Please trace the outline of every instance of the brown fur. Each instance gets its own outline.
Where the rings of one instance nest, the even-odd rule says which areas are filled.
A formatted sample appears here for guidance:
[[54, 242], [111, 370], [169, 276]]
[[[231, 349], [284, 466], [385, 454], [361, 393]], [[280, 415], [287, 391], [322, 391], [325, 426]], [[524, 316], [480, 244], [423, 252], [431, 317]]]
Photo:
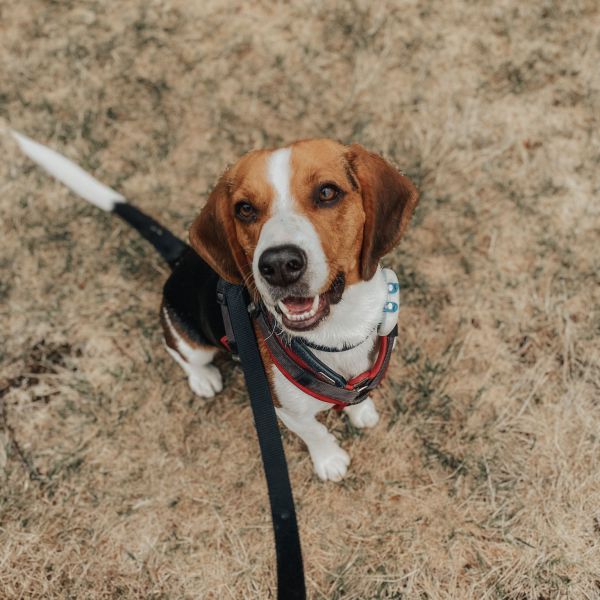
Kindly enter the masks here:
[[[273, 193], [265, 178], [267, 150], [256, 150], [248, 153], [241, 158], [220, 177], [205, 206], [190, 228], [190, 244], [221, 277], [233, 283], [241, 283], [251, 276], [251, 263], [254, 248], [260, 232], [261, 225], [268, 216]], [[249, 200], [260, 210], [261, 218], [255, 223], [241, 227], [234, 217], [234, 206], [241, 200]]]
[[[309, 218], [320, 237], [330, 270], [330, 276], [324, 290], [330, 286], [338, 272], [344, 272], [348, 284], [371, 278], [381, 257], [396, 245], [407, 225], [418, 198], [416, 190], [410, 181], [380, 157], [355, 144], [349, 147], [328, 139], [301, 140], [291, 145], [291, 189], [299, 210]], [[190, 240], [193, 247], [223, 278], [233, 282], [250, 284], [252, 279], [251, 264], [262, 226], [270, 216], [273, 199], [273, 190], [267, 179], [267, 157], [274, 150], [259, 150], [248, 153], [223, 174], [204, 208], [191, 227]], [[324, 183], [335, 183], [344, 193], [344, 197], [334, 205], [327, 207], [317, 206], [314, 201], [314, 187]], [[235, 205], [242, 200], [250, 202], [257, 210], [257, 219], [250, 223], [241, 222], [234, 217]]]
[[254, 324], [255, 333], [257, 337], [259, 349], [267, 378], [272, 394], [271, 393], [274, 406], [278, 408], [282, 406], [276, 393], [274, 391], [274, 385], [273, 362], [264, 340], [256, 324]]
[[[307, 216], [317, 231], [329, 265], [330, 277], [324, 289], [328, 289], [337, 273], [342, 272], [346, 275], [346, 283], [356, 283], [360, 278], [358, 263], [362, 241], [365, 216], [362, 200], [359, 192], [353, 189], [346, 172], [345, 146], [330, 140], [309, 140], [296, 143], [292, 147], [291, 163], [292, 171], [291, 190], [299, 205], [298, 209]], [[346, 194], [341, 200], [331, 207], [320, 207], [315, 205], [313, 198], [314, 187], [323, 183], [334, 183]]]
[[366, 217], [361, 255], [361, 277], [366, 280], [370, 279], [374, 274], [380, 259], [397, 245], [408, 224], [418, 201], [418, 193], [412, 182], [379, 156], [368, 151], [358, 144], [353, 144], [347, 154], [350, 165], [360, 183]]

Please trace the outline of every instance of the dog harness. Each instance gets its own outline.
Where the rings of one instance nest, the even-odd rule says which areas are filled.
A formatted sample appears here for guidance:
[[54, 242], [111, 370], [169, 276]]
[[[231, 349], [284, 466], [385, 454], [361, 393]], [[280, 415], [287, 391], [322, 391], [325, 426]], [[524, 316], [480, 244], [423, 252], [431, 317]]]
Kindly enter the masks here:
[[[355, 405], [365, 400], [368, 395], [382, 380], [388, 367], [397, 331], [397, 326], [386, 336], [378, 336], [379, 344], [378, 355], [371, 369], [348, 380], [321, 361], [311, 350], [307, 342], [300, 338], [292, 338], [287, 344], [283, 337], [273, 332], [273, 326], [269, 322], [269, 318], [264, 309], [259, 309], [255, 319], [273, 363], [288, 380], [303, 392], [319, 400], [334, 404], [336, 409], [340, 410], [347, 406]], [[346, 348], [341, 350], [318, 347], [326, 351], [347, 351], [352, 348]]]
[[[290, 337], [277, 331], [277, 327], [269, 313], [262, 303], [249, 303], [247, 307], [250, 316], [256, 324], [273, 363], [286, 379], [303, 392], [319, 400], [333, 404], [336, 410], [341, 410], [345, 407], [358, 404], [365, 400], [371, 391], [379, 385], [387, 370], [397, 334], [396, 315], [398, 308], [399, 285], [392, 271], [394, 281], [390, 281], [389, 273], [384, 273], [388, 292], [388, 299], [383, 307], [384, 317], [382, 322], [386, 329], [393, 328], [386, 332], [378, 328], [378, 353], [371, 369], [355, 376], [348, 380], [328, 366], [316, 356], [312, 350], [331, 352], [344, 352], [366, 343], [370, 336], [358, 344], [341, 348], [332, 348], [313, 344], [299, 337]], [[233, 353], [237, 354], [237, 348], [231, 325], [231, 320], [223, 294], [223, 281], [219, 280], [217, 297], [221, 305], [225, 330], [221, 343]]]

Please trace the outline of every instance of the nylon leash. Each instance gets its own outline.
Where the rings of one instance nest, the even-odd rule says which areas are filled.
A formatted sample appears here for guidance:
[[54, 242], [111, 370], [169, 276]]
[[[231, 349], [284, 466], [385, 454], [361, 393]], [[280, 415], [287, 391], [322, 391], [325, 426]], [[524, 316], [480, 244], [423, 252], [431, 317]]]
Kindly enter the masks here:
[[249, 394], [268, 490], [274, 533], [276, 552], [278, 591], [277, 600], [305, 600], [306, 596], [301, 548], [294, 503], [286, 460], [271, 394], [248, 309], [247, 293], [244, 287], [220, 280], [217, 293], [223, 312], [226, 329], [230, 327], [236, 344]]

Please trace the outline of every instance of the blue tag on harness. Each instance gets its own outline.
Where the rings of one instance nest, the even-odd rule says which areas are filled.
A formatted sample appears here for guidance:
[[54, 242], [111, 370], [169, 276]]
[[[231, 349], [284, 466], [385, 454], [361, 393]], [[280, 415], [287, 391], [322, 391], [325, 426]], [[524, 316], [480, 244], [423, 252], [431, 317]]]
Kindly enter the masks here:
[[399, 292], [400, 288], [397, 276], [394, 271], [388, 268], [383, 268], [382, 273], [386, 287], [386, 299], [382, 311], [382, 319], [378, 327], [378, 335], [385, 336], [391, 332], [397, 324], [397, 315], [399, 308]]

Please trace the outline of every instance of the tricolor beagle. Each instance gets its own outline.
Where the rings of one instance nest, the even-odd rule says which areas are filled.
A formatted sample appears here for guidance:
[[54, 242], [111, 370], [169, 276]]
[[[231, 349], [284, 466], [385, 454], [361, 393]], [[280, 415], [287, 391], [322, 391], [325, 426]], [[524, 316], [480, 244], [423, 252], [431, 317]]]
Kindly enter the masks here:
[[[418, 200], [414, 185], [383, 159], [358, 145], [345, 146], [327, 139], [300, 141], [282, 149], [251, 151], [223, 174], [190, 231], [191, 246], [217, 274], [231, 282], [244, 283], [259, 297], [278, 328], [292, 337], [299, 336], [315, 346], [326, 346], [327, 350], [314, 350], [315, 356], [347, 379], [369, 370], [376, 354], [377, 327], [382, 318], [387, 289], [378, 261], [398, 243]], [[340, 480], [344, 475], [351, 459], [315, 416], [332, 406], [301, 391], [282, 374], [262, 342], [260, 351], [278, 402], [277, 413], [286, 426], [300, 436], [308, 447], [317, 475], [322, 479]], [[188, 374], [191, 387], [197, 394], [209, 396], [221, 390], [221, 376], [211, 362], [217, 348], [195, 343], [188, 329], [177, 326], [181, 322], [165, 303], [162, 320], [171, 353]], [[355, 427], [373, 427], [379, 416], [371, 398], [344, 409]]]
[[[282, 149], [250, 151], [223, 174], [190, 230], [191, 246], [173, 261], [174, 269], [164, 288], [161, 319], [168, 351], [187, 374], [192, 391], [207, 398], [222, 390], [221, 374], [211, 361], [222, 346], [225, 333], [215, 291], [219, 276], [231, 282], [245, 284], [264, 312], [269, 331], [256, 325], [262, 358], [276, 399], [277, 413], [281, 420], [306, 443], [317, 475], [323, 480], [340, 480], [345, 474], [351, 459], [315, 415], [333, 406], [300, 387], [281, 369], [264, 338], [273, 336], [290, 341], [300, 340], [309, 346], [312, 358], [346, 381], [371, 370], [385, 338], [377, 334], [388, 298], [389, 285], [379, 264], [380, 259], [396, 245], [407, 226], [418, 199], [417, 190], [408, 179], [380, 157], [355, 144], [348, 146], [326, 139], [311, 139], [294, 143]], [[58, 178], [102, 209], [114, 211], [140, 230], [129, 211], [137, 211], [116, 193], [86, 194], [57, 167], [43, 161], [29, 145], [35, 142], [15, 135], [24, 151]], [[355, 427], [374, 427], [379, 418], [373, 402], [368, 396], [360, 402], [343, 408]]]

